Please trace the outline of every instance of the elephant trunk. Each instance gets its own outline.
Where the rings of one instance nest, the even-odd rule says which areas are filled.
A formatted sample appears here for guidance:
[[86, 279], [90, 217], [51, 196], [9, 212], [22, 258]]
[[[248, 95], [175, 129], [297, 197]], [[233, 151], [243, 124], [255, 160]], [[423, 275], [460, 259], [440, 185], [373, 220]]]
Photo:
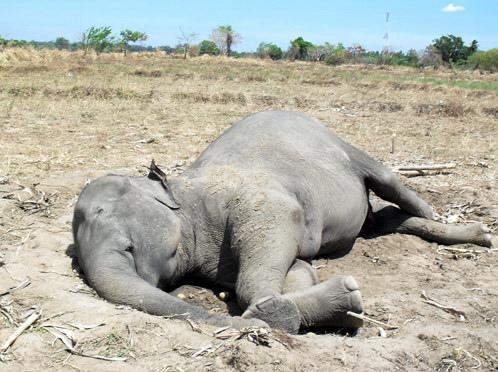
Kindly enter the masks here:
[[90, 284], [97, 292], [102, 297], [112, 302], [127, 305], [153, 315], [168, 316], [182, 314], [187, 314], [191, 319], [203, 321], [209, 324], [220, 327], [225, 326], [230, 326], [238, 328], [251, 325], [256, 325], [254, 321], [251, 324], [245, 320], [238, 317], [212, 314], [201, 308], [187, 303], [153, 286], [141, 278], [129, 264], [124, 257], [107, 257], [105, 258], [101, 257], [92, 265], [86, 265], [85, 274]]

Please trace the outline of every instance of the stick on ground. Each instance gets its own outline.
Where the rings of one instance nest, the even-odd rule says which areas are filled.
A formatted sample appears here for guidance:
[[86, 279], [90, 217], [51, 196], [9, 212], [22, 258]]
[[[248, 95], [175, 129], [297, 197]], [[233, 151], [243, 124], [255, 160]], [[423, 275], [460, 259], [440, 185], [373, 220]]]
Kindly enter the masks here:
[[26, 319], [18, 328], [5, 342], [0, 349], [0, 353], [4, 352], [14, 343], [17, 338], [35, 322], [41, 317], [41, 312], [35, 312]]
[[388, 329], [396, 329], [400, 327], [393, 325], [392, 325], [373, 319], [366, 316], [362, 314], [355, 313], [348, 310], [347, 315], [370, 322], [374, 324], [379, 325]]

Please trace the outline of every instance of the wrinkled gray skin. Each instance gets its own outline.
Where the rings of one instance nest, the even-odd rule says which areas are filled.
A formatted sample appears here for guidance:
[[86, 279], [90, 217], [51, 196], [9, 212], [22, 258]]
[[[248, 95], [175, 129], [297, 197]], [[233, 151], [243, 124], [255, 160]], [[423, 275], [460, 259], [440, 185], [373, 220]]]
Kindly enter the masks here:
[[[235, 124], [208, 147], [182, 176], [166, 180], [152, 173], [148, 177], [104, 176], [87, 185], [82, 192], [75, 208], [73, 229], [79, 263], [89, 283], [103, 297], [113, 302], [126, 304], [152, 314], [169, 315], [189, 312], [191, 317], [214, 325], [239, 327], [264, 324], [291, 332], [314, 326], [359, 327], [362, 321], [345, 314], [349, 311], [362, 313], [362, 303], [358, 285], [352, 277], [339, 277], [318, 283], [313, 269], [308, 262], [315, 257], [349, 250], [362, 231], [378, 234], [398, 232], [417, 235], [428, 240], [449, 244], [468, 242], [490, 247], [491, 237], [486, 227], [480, 224], [463, 226], [443, 224], [433, 221], [431, 208], [412, 191], [403, 186], [395, 175], [363, 152], [344, 142], [317, 121], [302, 114], [290, 112], [264, 112], [250, 116]], [[240, 317], [216, 315], [184, 302], [160, 289], [173, 289], [185, 276], [234, 289], [239, 303], [245, 313]], [[371, 207], [368, 196], [369, 189], [381, 198], [398, 206]]]

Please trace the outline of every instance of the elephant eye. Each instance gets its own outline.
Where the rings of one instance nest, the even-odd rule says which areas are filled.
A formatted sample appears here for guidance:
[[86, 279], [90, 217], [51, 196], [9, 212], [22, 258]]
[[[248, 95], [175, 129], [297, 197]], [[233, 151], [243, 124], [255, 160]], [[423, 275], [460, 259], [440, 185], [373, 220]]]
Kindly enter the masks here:
[[133, 253], [134, 249], [135, 248], [131, 245], [130, 245], [124, 250], [131, 253]]

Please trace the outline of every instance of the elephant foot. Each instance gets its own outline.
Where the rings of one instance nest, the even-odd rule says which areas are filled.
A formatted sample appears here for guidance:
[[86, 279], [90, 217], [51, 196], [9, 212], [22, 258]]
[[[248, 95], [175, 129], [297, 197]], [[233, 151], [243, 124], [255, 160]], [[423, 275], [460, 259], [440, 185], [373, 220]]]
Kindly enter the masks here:
[[294, 334], [298, 332], [301, 324], [301, 319], [299, 311], [295, 303], [290, 299], [279, 296], [268, 296], [260, 299], [256, 302], [249, 306], [247, 310], [242, 314], [242, 318], [246, 319], [255, 318], [259, 319], [267, 323], [271, 328], [283, 330], [289, 333]]
[[487, 247], [492, 247], [492, 238], [491, 231], [486, 225], [479, 223], [474, 223], [463, 227], [464, 231], [461, 233], [468, 239], [469, 243], [471, 243], [482, 246]]
[[297, 305], [302, 315], [302, 322], [305, 327], [323, 327], [356, 328], [360, 327], [364, 324], [362, 320], [347, 314], [348, 312], [363, 313], [363, 304], [359, 286], [354, 278], [350, 276], [340, 277], [330, 279], [305, 290], [300, 291], [288, 294], [289, 296]]

